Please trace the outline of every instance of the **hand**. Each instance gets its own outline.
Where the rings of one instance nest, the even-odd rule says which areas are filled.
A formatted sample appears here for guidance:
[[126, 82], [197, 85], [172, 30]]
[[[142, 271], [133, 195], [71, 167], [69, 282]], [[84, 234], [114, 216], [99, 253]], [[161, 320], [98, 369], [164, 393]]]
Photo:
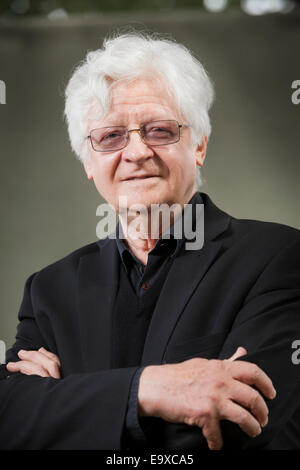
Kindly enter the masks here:
[[[247, 353], [244, 348], [239, 348], [231, 358], [224, 360], [193, 358], [177, 364], [167, 364], [155, 366], [147, 366], [142, 372], [139, 383], [138, 398], [139, 416], [151, 416], [158, 417], [173, 423], [182, 423], [199, 426], [211, 450], [220, 450], [223, 444], [219, 420], [226, 419], [239, 425], [241, 429], [251, 437], [255, 437], [261, 433], [261, 426], [265, 426], [268, 421], [268, 409], [264, 400], [259, 392], [269, 399], [275, 398], [276, 392], [269, 377], [256, 365], [249, 362], [234, 360]], [[259, 390], [254, 390], [253, 385]]]
[[44, 348], [41, 348], [37, 351], [33, 351], [19, 350], [18, 355], [21, 359], [21, 361], [15, 362], [9, 362], [6, 366], [7, 370], [11, 372], [20, 372], [27, 375], [38, 375], [42, 377], [52, 377], [58, 379], [60, 378], [60, 366], [61, 366], [59, 358], [55, 354], [48, 351]]

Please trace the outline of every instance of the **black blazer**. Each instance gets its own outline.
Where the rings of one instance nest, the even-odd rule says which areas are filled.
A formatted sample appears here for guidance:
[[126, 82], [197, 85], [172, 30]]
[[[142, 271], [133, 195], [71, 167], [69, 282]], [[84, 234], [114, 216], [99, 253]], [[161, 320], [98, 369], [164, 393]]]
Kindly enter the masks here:
[[[249, 353], [243, 359], [257, 364], [270, 376], [277, 391], [277, 397], [269, 403], [269, 423], [260, 436], [254, 439], [248, 437], [234, 423], [222, 421], [225, 448], [300, 449], [300, 367], [292, 363], [292, 342], [300, 337], [300, 231], [280, 224], [236, 219], [217, 208], [205, 193], [201, 193], [205, 207], [205, 241], [202, 250], [184, 251], [175, 260], [164, 284], [147, 333], [141, 364], [131, 368], [111, 369], [110, 360], [111, 328], [111, 314], [118, 286], [118, 270], [119, 256], [115, 241], [107, 238], [83, 247], [29, 277], [20, 309], [16, 341], [7, 354], [7, 362], [18, 360], [17, 353], [19, 349], [37, 349], [42, 346], [58, 355], [62, 366], [62, 380], [4, 372], [0, 381], [0, 448], [5, 449], [121, 449], [130, 383], [138, 366], [179, 362], [195, 356], [207, 358], [228, 358], [238, 346], [244, 346]], [[208, 449], [200, 429], [182, 424], [172, 424], [156, 418], [143, 418], [142, 423], [147, 425], [148, 448]]]

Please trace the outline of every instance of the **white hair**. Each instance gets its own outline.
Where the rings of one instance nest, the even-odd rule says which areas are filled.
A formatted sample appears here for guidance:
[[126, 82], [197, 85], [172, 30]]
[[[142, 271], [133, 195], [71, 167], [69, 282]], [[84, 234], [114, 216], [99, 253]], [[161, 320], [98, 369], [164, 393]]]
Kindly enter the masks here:
[[[142, 77], [150, 77], [162, 80], [166, 87], [166, 92], [174, 99], [176, 107], [191, 127], [193, 144], [201, 144], [203, 137], [210, 138], [211, 128], [208, 112], [214, 97], [213, 86], [203, 66], [186, 47], [172, 40], [163, 38], [155, 34], [147, 34], [139, 32], [131, 32], [106, 38], [103, 43], [103, 48], [88, 53], [84, 61], [79, 64], [73, 73], [67, 85], [65, 92], [65, 112], [71, 146], [78, 158], [84, 163], [89, 157], [87, 138], [88, 115], [93, 104], [97, 103], [97, 118], [104, 117], [109, 110], [110, 102], [110, 87], [117, 82], [132, 80]], [[201, 186], [200, 171], [197, 175], [196, 186]]]

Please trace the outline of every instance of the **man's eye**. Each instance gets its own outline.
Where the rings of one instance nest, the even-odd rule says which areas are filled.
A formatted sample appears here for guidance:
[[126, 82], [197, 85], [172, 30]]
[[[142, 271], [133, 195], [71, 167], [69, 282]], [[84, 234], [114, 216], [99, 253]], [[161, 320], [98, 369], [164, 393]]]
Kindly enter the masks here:
[[170, 130], [166, 128], [158, 127], [160, 128], [156, 127], [158, 128], [153, 128], [149, 130], [148, 129], [148, 133], [153, 134], [165, 134], [163, 133], [169, 134], [170, 132]]
[[103, 136], [101, 140], [113, 140], [119, 137], [121, 137], [121, 134], [117, 132], [113, 132], [108, 134], [104, 136]]

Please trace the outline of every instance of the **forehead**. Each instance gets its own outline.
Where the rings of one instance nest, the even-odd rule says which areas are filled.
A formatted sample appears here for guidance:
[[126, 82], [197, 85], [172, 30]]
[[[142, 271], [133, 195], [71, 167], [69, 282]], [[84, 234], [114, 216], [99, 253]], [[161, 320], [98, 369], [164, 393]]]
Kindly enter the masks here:
[[130, 121], [134, 121], [139, 122], [147, 120], [166, 119], [179, 119], [180, 117], [173, 99], [168, 92], [167, 85], [161, 80], [156, 80], [148, 78], [139, 78], [129, 82], [127, 81], [117, 82], [111, 86], [110, 93], [110, 106], [106, 115], [97, 121], [100, 123], [111, 124], [125, 124]]
[[162, 100], [169, 103], [170, 99], [168, 96], [166, 84], [162, 80], [146, 78], [139, 78], [132, 81], [125, 81], [117, 82], [111, 86], [110, 92], [111, 100], [111, 107], [124, 104], [138, 104], [142, 102], [159, 102]]

